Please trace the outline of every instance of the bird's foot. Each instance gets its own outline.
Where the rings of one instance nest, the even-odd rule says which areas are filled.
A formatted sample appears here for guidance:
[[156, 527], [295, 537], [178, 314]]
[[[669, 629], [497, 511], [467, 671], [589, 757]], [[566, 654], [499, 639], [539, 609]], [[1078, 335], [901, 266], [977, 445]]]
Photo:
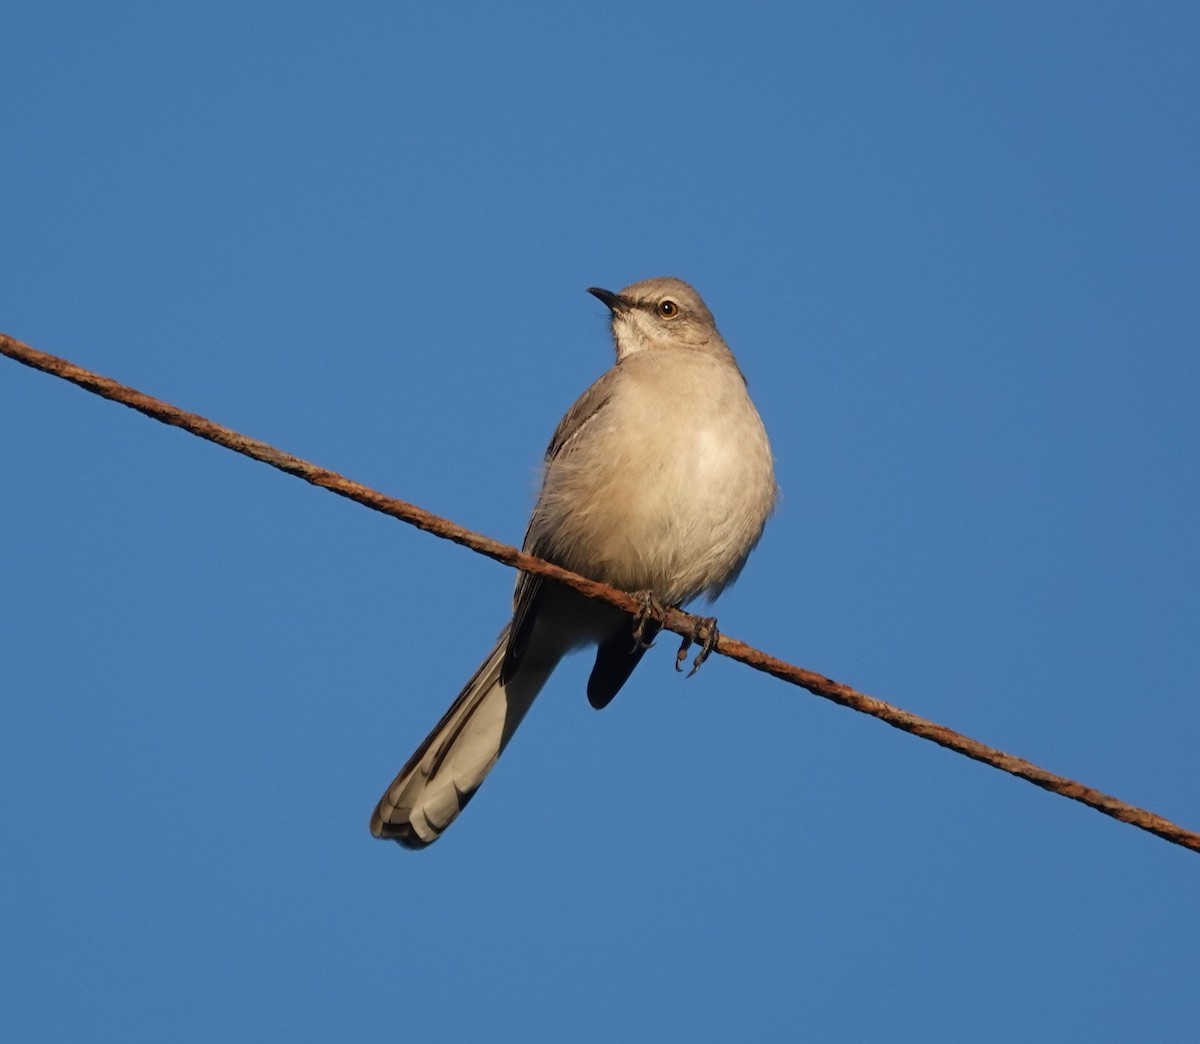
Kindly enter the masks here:
[[677, 671], [681, 671], [684, 662], [693, 643], [700, 643], [700, 649], [687, 675], [689, 678], [697, 672], [716, 646], [719, 639], [719, 633], [716, 617], [697, 617], [690, 634], [683, 636], [680, 648], [677, 653], [675, 666]]
[[[659, 622], [665, 613], [665, 608], [648, 589], [631, 594], [642, 606], [634, 619], [632, 651], [636, 652], [650, 648], [661, 626]], [[647, 638], [647, 631], [651, 632]]]

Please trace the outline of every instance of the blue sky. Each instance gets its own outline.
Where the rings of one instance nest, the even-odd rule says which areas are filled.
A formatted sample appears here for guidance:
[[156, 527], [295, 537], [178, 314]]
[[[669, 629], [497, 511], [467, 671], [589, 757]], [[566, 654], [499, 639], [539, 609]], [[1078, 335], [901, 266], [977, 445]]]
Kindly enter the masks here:
[[[583, 291], [673, 273], [698, 287], [737, 353], [774, 443], [784, 500], [753, 560], [717, 611], [725, 632], [1198, 828], [1200, 533], [1200, 141], [1199, 11], [1193, 4], [658, 4], [234, 5], [27, 5], [5, 13], [0, 330], [502, 539], [520, 540], [545, 444], [563, 410], [611, 361], [603, 307]], [[382, 789], [468, 677], [505, 620], [513, 578], [503, 567], [0, 359], [1, 851], [0, 1018], [13, 1039], [826, 1040], [1179, 1039], [1195, 1026], [1200, 870], [1195, 855], [723, 660], [682, 681], [664, 641], [602, 715], [586, 705], [582, 657], [563, 666], [469, 811], [434, 848], [415, 854], [370, 838], [366, 820]]]

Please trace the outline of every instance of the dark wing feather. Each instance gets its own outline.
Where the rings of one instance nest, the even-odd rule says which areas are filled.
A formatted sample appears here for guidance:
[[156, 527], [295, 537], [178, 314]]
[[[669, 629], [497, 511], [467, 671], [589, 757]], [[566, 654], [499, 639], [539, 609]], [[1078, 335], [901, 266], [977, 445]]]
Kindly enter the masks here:
[[661, 629], [657, 623], [651, 620], [646, 621], [641, 635], [635, 638], [634, 633], [637, 623], [632, 617], [627, 617], [621, 628], [599, 645], [595, 663], [587, 684], [587, 693], [590, 704], [597, 709], [605, 708], [620, 690], [640, 661], [646, 650]]

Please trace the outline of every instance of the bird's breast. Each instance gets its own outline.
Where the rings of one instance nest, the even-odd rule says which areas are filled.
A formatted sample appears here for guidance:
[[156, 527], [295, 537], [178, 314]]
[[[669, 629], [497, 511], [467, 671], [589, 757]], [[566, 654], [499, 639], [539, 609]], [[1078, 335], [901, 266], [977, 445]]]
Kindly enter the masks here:
[[620, 389], [576, 450], [549, 464], [537, 513], [557, 559], [565, 566], [628, 591], [649, 590], [668, 604], [687, 601], [703, 592], [717, 593], [734, 577], [758, 539], [775, 499], [775, 486], [770, 449], [763, 425], [734, 366], [714, 366], [704, 359], [705, 368], [672, 366]]

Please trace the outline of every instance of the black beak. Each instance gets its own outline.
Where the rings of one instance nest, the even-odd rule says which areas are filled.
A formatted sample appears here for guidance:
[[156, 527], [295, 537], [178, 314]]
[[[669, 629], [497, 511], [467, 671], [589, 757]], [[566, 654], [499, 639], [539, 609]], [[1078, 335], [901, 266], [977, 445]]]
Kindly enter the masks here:
[[601, 301], [614, 313], [626, 310], [628, 306], [627, 302], [619, 295], [605, 289], [595, 287], [591, 287], [586, 291]]

